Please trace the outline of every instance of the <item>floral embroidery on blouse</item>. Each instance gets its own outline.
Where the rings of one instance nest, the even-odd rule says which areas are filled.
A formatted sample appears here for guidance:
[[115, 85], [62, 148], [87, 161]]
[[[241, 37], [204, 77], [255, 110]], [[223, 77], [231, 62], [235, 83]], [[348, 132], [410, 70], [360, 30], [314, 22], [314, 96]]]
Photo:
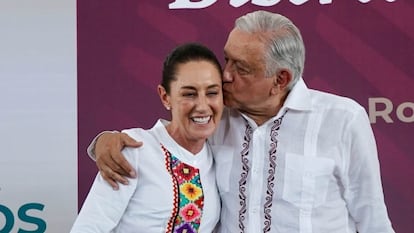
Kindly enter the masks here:
[[165, 164], [167, 169], [171, 175], [173, 183], [174, 201], [174, 207], [172, 211], [172, 214], [167, 226], [167, 232], [180, 233], [194, 233], [199, 231], [200, 224], [204, 202], [204, 198], [199, 169], [182, 162], [168, 151], [162, 144], [161, 147], [165, 154]]

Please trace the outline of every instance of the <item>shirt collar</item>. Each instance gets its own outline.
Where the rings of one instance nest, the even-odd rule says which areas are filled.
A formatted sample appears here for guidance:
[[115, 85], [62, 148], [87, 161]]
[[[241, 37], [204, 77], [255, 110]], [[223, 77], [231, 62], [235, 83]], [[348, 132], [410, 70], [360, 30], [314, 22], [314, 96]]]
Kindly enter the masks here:
[[300, 111], [310, 111], [312, 107], [312, 103], [311, 98], [310, 91], [302, 78], [300, 78], [289, 93], [281, 110], [284, 111], [284, 109], [290, 109]]
[[[302, 77], [297, 82], [292, 88], [287, 97], [282, 107], [276, 115], [266, 122], [271, 122], [275, 119], [281, 117], [287, 110], [300, 111], [311, 111], [312, 107], [312, 102], [311, 98], [310, 89], [306, 85]], [[256, 123], [250, 118], [246, 115], [236, 110], [240, 114], [247, 120], [249, 124], [255, 128], [257, 127]], [[266, 125], [266, 123], [262, 125]]]

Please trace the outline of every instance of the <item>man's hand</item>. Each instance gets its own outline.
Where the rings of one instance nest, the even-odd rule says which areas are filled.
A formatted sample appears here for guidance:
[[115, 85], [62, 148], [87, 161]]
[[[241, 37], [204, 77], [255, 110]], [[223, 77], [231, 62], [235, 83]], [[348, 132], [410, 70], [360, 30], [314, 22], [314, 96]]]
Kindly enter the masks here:
[[118, 182], [124, 184], [128, 184], [128, 181], [126, 177], [136, 178], [136, 173], [135, 169], [131, 166], [125, 158], [121, 151], [124, 147], [140, 147], [142, 144], [142, 142], [138, 142], [133, 139], [124, 133], [105, 133], [98, 137], [95, 147], [96, 164], [102, 176], [115, 190], [119, 189]]

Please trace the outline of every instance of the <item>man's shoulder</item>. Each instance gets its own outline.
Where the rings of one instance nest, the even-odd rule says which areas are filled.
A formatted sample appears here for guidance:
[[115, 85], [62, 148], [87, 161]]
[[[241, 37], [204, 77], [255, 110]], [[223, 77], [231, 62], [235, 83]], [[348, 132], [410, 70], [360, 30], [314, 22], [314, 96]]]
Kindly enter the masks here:
[[330, 109], [334, 110], [334, 109], [346, 111], [359, 111], [364, 108], [355, 100], [350, 97], [344, 96], [338, 94], [317, 90], [313, 89], [309, 89], [312, 97], [312, 102], [315, 107], [318, 108]]

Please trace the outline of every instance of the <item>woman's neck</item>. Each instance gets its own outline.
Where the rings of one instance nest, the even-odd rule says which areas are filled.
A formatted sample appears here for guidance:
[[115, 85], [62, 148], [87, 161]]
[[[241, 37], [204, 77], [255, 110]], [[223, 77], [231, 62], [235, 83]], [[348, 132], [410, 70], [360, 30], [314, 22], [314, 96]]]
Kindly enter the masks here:
[[179, 127], [173, 127], [170, 122], [170, 124], [166, 126], [167, 131], [169, 135], [173, 138], [173, 140], [188, 151], [195, 155], [197, 154], [203, 149], [206, 139], [192, 140], [185, 137], [180, 132], [178, 128]]

